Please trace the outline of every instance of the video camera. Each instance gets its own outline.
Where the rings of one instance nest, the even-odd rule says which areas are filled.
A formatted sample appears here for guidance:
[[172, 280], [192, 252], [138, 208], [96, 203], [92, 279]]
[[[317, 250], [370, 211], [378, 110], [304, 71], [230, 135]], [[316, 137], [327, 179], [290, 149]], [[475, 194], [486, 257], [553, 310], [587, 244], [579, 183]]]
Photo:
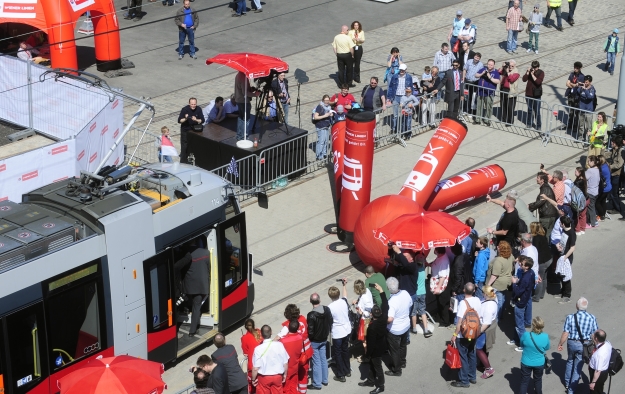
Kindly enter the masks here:
[[607, 133], [611, 140], [619, 140], [621, 143], [625, 138], [625, 125], [624, 125], [618, 124], [620, 125], [615, 125], [613, 129], [608, 131], [608, 133]]

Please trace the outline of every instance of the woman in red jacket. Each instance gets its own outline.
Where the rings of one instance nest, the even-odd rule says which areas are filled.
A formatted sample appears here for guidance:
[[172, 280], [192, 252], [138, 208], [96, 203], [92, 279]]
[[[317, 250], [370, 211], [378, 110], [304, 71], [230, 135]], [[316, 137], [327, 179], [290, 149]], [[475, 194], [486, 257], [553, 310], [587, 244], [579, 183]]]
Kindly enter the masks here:
[[253, 319], [247, 319], [244, 326], [247, 332], [241, 338], [241, 347], [243, 352], [248, 360], [247, 364], [248, 384], [248, 392], [251, 394], [255, 393], [255, 386], [252, 385], [252, 381], [251, 377], [253, 366], [253, 357], [254, 351], [257, 346], [263, 342], [263, 338], [262, 337], [259, 329], [255, 327], [255, 323]]

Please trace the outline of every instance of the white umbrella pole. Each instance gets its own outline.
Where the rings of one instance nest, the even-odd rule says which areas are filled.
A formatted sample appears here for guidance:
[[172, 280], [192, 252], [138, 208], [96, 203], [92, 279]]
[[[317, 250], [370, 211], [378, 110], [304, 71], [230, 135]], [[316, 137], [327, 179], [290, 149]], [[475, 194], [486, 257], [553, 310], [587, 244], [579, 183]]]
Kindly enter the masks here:
[[253, 142], [248, 140], [247, 139], [247, 93], [248, 87], [247, 85], [249, 82], [248, 76], [246, 74], [245, 78], [246, 78], [245, 82], [244, 105], [244, 139], [240, 141], [237, 141], [236, 145], [241, 148], [248, 149], [253, 147]]

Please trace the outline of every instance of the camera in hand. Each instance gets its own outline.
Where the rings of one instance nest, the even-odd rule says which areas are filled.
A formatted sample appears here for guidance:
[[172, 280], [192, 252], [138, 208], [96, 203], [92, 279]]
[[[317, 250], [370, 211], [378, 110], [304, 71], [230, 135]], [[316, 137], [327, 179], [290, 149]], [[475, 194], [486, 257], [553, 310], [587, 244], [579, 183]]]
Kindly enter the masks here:
[[187, 295], [186, 294], [182, 294], [178, 299], [176, 302], [176, 306], [180, 306], [182, 303], [187, 301], [188, 299]]
[[505, 76], [507, 76], [510, 68], [510, 62], [504, 62], [504, 64], [502, 68], [502, 74]]
[[373, 283], [369, 283], [369, 287], [371, 288], [375, 288], [375, 285], [377, 284]]

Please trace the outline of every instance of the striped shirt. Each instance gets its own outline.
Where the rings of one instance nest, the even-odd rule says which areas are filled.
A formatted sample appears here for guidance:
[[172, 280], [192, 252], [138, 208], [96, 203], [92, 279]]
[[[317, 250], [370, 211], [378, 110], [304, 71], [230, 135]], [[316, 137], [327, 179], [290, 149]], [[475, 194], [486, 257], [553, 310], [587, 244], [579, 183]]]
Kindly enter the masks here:
[[439, 68], [439, 72], [445, 72], [451, 68], [452, 61], [456, 59], [453, 53], [449, 50], [445, 55], [440, 49], [435, 55], [434, 59], [433, 66], [437, 66]]
[[[566, 318], [563, 331], [569, 333], [568, 339], [575, 340], [586, 340], [591, 339], [593, 333], [598, 329], [598, 325], [595, 316], [585, 311], [581, 310], [573, 314], [568, 315]], [[576, 325], [574, 316], [577, 315], [577, 320], [582, 334], [582, 338], [580, 338]]]
[[519, 22], [521, 21], [521, 17], [522, 13], [520, 8], [511, 7], [508, 11], [507, 13], [506, 20], [506, 28], [507, 30], [511, 30], [518, 31], [519, 29]]

